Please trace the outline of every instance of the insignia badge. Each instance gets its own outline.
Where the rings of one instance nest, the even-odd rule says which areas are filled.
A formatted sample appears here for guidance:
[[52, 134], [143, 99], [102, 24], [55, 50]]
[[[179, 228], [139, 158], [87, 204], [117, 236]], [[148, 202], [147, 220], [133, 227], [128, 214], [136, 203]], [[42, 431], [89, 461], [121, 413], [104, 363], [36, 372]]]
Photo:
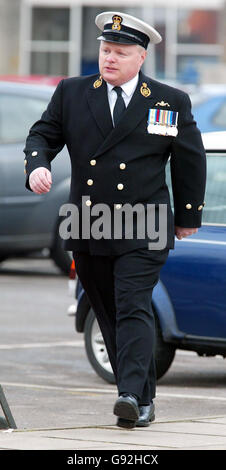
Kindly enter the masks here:
[[169, 103], [165, 102], [163, 100], [160, 102], [158, 102], [154, 105], [157, 106], [165, 106], [170, 107]]
[[154, 108], [149, 110], [147, 128], [148, 134], [156, 134], [165, 136], [169, 136], [176, 137], [178, 133], [177, 125], [178, 121], [178, 112], [174, 111], [169, 111], [157, 109]]
[[112, 30], [116, 31], [120, 31], [121, 29], [121, 24], [123, 20], [123, 18], [117, 15], [114, 15], [112, 18], [113, 23], [112, 26]]
[[142, 83], [142, 85], [140, 89], [141, 94], [145, 97], [149, 97], [151, 94], [151, 90], [148, 88], [147, 83], [143, 82], [145, 83]]
[[93, 83], [93, 87], [95, 88], [99, 88], [102, 84], [102, 77], [101, 76]]

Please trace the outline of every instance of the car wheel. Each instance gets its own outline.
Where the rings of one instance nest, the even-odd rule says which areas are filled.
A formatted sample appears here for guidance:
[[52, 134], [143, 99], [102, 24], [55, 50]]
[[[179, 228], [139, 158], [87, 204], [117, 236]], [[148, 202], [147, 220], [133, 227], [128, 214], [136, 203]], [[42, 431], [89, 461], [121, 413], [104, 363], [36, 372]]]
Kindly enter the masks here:
[[56, 231], [54, 243], [50, 251], [50, 255], [53, 260], [55, 263], [62, 271], [64, 273], [67, 275], [69, 274], [72, 260], [72, 256], [70, 251], [65, 251], [64, 246], [63, 240], [61, 238], [59, 234], [59, 225], [61, 221], [62, 220], [59, 220]]
[[155, 352], [156, 364], [156, 373], [157, 379], [159, 379], [167, 372], [171, 365], [173, 361], [175, 354], [175, 348], [172, 344], [168, 343], [167, 343], [163, 340], [161, 328], [159, 322], [158, 318], [155, 314], [156, 336], [156, 348]]
[[[106, 347], [99, 326], [92, 308], [91, 308], [87, 316], [84, 330], [85, 346], [87, 355], [90, 363], [98, 375], [109, 383], [112, 384], [116, 384], [115, 379], [109, 359]], [[161, 378], [168, 370], [174, 358], [175, 352], [175, 348], [173, 345], [163, 342], [161, 330], [157, 317], [156, 319], [156, 369], [157, 379]]]

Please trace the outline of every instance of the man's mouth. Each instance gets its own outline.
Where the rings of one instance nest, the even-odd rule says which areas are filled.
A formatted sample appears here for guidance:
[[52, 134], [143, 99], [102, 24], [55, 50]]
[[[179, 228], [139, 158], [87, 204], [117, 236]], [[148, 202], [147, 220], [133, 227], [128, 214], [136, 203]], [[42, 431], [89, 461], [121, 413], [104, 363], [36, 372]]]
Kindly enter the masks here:
[[117, 70], [117, 69], [110, 67], [106, 66], [105, 69], [107, 71], [108, 71], [112, 72]]

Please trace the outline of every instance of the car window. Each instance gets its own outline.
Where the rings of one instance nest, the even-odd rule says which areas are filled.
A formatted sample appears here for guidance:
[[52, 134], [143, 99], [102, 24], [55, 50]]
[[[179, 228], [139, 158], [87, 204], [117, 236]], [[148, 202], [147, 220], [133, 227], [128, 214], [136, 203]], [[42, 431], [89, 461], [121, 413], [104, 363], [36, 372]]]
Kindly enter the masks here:
[[[205, 199], [205, 206], [203, 212], [203, 217], [202, 219], [203, 223], [222, 224], [226, 224], [226, 154], [216, 153], [217, 154], [208, 153], [207, 156], [207, 179]], [[171, 183], [170, 170], [170, 166], [168, 161], [166, 172], [166, 180], [169, 188], [172, 205], [173, 208], [172, 186]]]
[[225, 130], [226, 128], [226, 100], [224, 101], [223, 101], [217, 112], [213, 117], [213, 124], [220, 127]]
[[226, 130], [226, 95], [217, 95], [215, 96], [206, 98], [206, 100], [198, 104], [194, 104], [192, 110], [195, 120], [201, 132], [208, 132], [220, 130]]
[[208, 154], [207, 157], [207, 181], [205, 201], [206, 203], [205, 208], [203, 212], [203, 222], [214, 223], [226, 224], [226, 154]]
[[29, 96], [21, 96], [14, 94], [0, 94], [0, 144], [8, 144], [24, 142], [30, 128], [34, 122], [38, 120], [47, 106], [49, 99], [37, 98]]

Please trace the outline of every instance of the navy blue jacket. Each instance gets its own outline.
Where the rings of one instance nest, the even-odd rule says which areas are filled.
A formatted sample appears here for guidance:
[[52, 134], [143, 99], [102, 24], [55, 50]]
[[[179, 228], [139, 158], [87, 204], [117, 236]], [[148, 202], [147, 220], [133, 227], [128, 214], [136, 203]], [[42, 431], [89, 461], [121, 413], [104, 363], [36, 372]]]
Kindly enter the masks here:
[[[30, 130], [24, 151], [26, 156], [26, 186], [29, 190], [29, 176], [32, 171], [41, 166], [51, 170], [51, 162], [66, 143], [70, 155], [72, 170], [70, 200], [81, 210], [82, 196], [90, 196], [91, 208], [98, 203], [105, 203], [112, 209], [120, 204], [163, 204], [167, 204], [167, 247], [174, 248], [174, 225], [185, 227], [200, 227], [204, 197], [206, 174], [206, 159], [200, 133], [191, 113], [191, 104], [188, 95], [182, 91], [151, 79], [140, 72], [139, 83], [118, 127], [113, 127], [107, 95], [107, 87], [104, 81], [97, 87], [93, 86], [99, 76], [93, 76], [64, 79], [59, 83], [47, 108], [40, 120], [35, 123]], [[66, 243], [66, 250], [89, 250], [91, 254], [107, 255], [118, 254], [147, 245], [149, 239], [146, 235], [144, 239], [89, 239], [69, 239]], [[147, 131], [148, 111], [153, 108], [178, 112], [178, 136], [153, 134]], [[170, 157], [172, 183], [174, 202], [174, 216], [171, 209], [169, 194], [165, 179], [165, 167]], [[150, 97], [142, 92], [143, 83], [151, 92]], [[121, 170], [121, 163], [125, 164]], [[158, 205], [155, 212], [158, 214]]]

